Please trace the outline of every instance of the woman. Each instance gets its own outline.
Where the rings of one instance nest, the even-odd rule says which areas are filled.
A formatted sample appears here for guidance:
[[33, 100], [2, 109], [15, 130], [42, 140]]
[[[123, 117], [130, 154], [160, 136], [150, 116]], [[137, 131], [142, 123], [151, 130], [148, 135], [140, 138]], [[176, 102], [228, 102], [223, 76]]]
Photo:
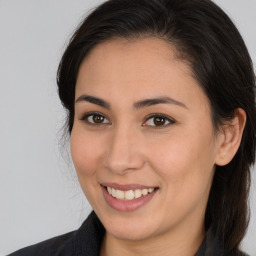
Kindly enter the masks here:
[[59, 97], [67, 111], [67, 127], [70, 134], [71, 154], [81, 186], [94, 211], [77, 231], [66, 234], [16, 252], [10, 255], [197, 255], [246, 255], [240, 251], [240, 243], [245, 233], [248, 222], [247, 198], [250, 181], [250, 167], [255, 161], [255, 139], [256, 117], [254, 88], [255, 84], [253, 68], [247, 49], [238, 31], [224, 12], [209, 0], [110, 0], [98, 7], [87, 17], [74, 34], [62, 58], [58, 72]]

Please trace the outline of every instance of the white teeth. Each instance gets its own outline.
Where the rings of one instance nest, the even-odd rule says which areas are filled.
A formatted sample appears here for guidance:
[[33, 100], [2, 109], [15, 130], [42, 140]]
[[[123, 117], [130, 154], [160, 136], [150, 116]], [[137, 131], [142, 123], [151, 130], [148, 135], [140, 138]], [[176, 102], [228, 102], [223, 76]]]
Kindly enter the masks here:
[[138, 189], [136, 189], [135, 192], [135, 198], [138, 198], [142, 196], [142, 191]]
[[148, 194], [148, 189], [144, 189], [143, 188], [142, 193], [144, 196]]
[[133, 200], [135, 196], [134, 193], [134, 191], [132, 190], [127, 190], [129, 191], [125, 191], [125, 199], [128, 200]]
[[116, 198], [120, 200], [131, 200], [136, 199], [151, 193], [155, 190], [154, 188], [144, 189], [140, 190], [142, 189], [131, 190], [125, 191], [119, 190], [109, 187], [107, 187], [107, 190], [109, 194]]
[[149, 193], [152, 193], [154, 190], [154, 188], [150, 188], [149, 190], [148, 188]]
[[112, 196], [116, 198], [116, 190], [112, 188], [111, 195], [112, 193]]
[[125, 196], [125, 192], [120, 190], [116, 190], [116, 197], [117, 199], [124, 200]]
[[112, 188], [108, 187], [107, 188], [107, 189], [110, 195], [111, 193], [112, 195]]

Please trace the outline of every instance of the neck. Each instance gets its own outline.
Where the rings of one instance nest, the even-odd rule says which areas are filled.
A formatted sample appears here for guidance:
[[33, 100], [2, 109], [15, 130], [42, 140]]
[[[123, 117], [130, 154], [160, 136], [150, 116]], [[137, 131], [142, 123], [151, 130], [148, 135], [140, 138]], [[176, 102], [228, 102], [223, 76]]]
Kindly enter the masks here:
[[184, 227], [184, 229], [175, 230], [175, 229], [170, 232], [142, 240], [137, 241], [133, 241], [121, 240], [113, 236], [107, 232], [104, 238], [102, 245], [100, 256], [140, 256], [144, 256], [148, 255], [155, 256], [165, 256], [169, 255], [176, 256], [191, 256], [195, 255], [201, 244], [205, 236], [204, 227], [202, 223], [199, 228], [188, 226]]

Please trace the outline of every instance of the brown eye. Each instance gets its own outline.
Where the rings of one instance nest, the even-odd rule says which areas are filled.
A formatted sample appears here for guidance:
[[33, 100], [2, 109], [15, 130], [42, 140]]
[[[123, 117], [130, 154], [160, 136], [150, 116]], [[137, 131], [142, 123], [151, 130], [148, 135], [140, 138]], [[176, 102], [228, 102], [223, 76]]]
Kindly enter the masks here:
[[92, 125], [97, 125], [106, 124], [110, 124], [110, 121], [103, 115], [96, 113], [89, 113], [91, 114], [86, 114], [81, 120], [87, 121], [85, 122], [89, 124]]
[[105, 118], [102, 116], [98, 115], [94, 115], [93, 114], [92, 119], [94, 123], [99, 123], [97, 124], [102, 123], [103, 123]]
[[166, 119], [162, 117], [154, 117], [153, 119], [154, 125], [159, 126], [165, 125]]
[[154, 115], [150, 117], [149, 117], [143, 125], [144, 126], [151, 126], [157, 128], [163, 128], [171, 124], [175, 123], [175, 121], [165, 116], [159, 115]]

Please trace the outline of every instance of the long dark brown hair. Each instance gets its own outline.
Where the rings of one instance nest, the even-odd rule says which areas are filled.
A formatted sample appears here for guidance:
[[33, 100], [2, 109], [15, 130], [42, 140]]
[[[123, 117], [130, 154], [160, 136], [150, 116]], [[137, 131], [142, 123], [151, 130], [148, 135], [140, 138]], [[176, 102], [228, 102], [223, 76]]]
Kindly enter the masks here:
[[63, 105], [67, 110], [67, 128], [71, 133], [74, 119], [74, 101], [76, 80], [80, 65], [91, 49], [100, 43], [115, 37], [128, 38], [141, 38], [148, 36], [160, 38], [175, 46], [180, 58], [190, 64], [194, 75], [210, 101], [213, 124], [217, 130], [224, 121], [232, 119], [237, 108], [244, 109], [247, 115], [247, 120], [239, 149], [232, 161], [225, 166], [217, 166], [208, 202], [205, 218], [205, 228], [212, 226], [215, 230], [224, 247], [225, 251], [236, 254], [239, 250], [240, 243], [246, 231], [248, 223], [248, 194], [250, 183], [250, 167], [255, 161], [256, 116], [255, 103], [255, 77], [251, 60], [244, 42], [234, 24], [224, 12], [210, 0], [109, 0], [98, 7], [82, 22], [72, 37], [59, 65], [57, 80], [59, 95]]

